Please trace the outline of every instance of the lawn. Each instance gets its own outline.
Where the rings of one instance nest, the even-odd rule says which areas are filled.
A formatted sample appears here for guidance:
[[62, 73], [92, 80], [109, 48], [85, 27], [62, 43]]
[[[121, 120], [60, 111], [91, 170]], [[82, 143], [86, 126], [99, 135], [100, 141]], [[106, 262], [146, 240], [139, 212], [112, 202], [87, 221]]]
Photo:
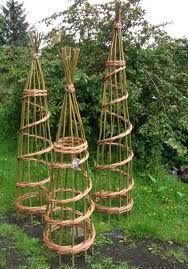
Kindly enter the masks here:
[[[97, 232], [97, 236], [93, 255], [87, 255], [87, 266], [83, 262], [82, 254], [77, 260], [78, 268], [122, 268], [126, 269], [145, 268], [163, 268], [172, 268], [183, 269], [188, 267], [188, 185], [182, 182], [175, 177], [166, 174], [164, 170], [160, 167], [155, 167], [155, 171], [134, 172], [135, 186], [133, 195], [134, 199], [134, 208], [130, 214], [117, 217], [107, 218], [96, 212], [93, 218]], [[42, 234], [43, 226], [37, 218], [34, 218], [33, 226], [31, 226], [27, 217], [18, 219], [15, 212], [14, 204], [16, 189], [15, 190], [16, 174], [16, 163], [17, 141], [6, 141], [0, 144], [0, 247], [0, 268], [5, 269], [22, 269], [29, 268], [33, 269], [62, 268], [71, 268], [64, 265], [59, 265], [57, 255], [48, 251], [42, 243]], [[91, 165], [90, 173], [93, 179], [95, 178], [95, 172]], [[138, 166], [136, 162], [135, 171]]]

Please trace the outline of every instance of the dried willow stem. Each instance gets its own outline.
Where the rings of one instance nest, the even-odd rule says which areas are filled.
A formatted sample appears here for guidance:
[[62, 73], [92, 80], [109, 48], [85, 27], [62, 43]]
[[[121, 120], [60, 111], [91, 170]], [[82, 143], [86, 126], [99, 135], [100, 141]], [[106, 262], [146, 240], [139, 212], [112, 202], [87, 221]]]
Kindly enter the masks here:
[[42, 36], [32, 31], [29, 35], [33, 49], [31, 70], [27, 80], [23, 94], [21, 120], [21, 125], [19, 135], [19, 139], [17, 165], [17, 192], [16, 207], [18, 211], [30, 214], [44, 213], [46, 209], [47, 197], [47, 189], [50, 178], [49, 171], [49, 164], [51, 161], [51, 156], [52, 146], [50, 132], [49, 121], [50, 115], [48, 111], [47, 100], [47, 92], [39, 59], [39, 48]]
[[46, 217], [46, 227], [44, 233], [44, 241], [48, 247], [62, 255], [68, 254], [72, 254], [72, 262], [74, 265], [74, 255], [80, 252], [88, 250], [94, 241], [95, 235], [95, 230], [91, 220], [91, 216], [95, 207], [93, 202], [89, 195], [92, 187], [92, 183], [88, 173], [88, 164], [87, 160], [89, 156], [88, 151], [88, 145], [86, 140], [78, 105], [76, 98], [73, 78], [75, 73], [79, 54], [79, 49], [74, 49], [66, 47], [62, 49], [62, 59], [64, 67], [66, 79], [65, 92], [58, 128], [56, 139], [56, 143], [54, 145], [54, 163], [52, 163], [52, 175], [50, 187], [49, 200]]
[[97, 209], [108, 214], [121, 214], [130, 211], [133, 205], [133, 201], [131, 197], [131, 191], [133, 187], [132, 168], [132, 162], [133, 154], [131, 144], [131, 134], [132, 126], [129, 119], [128, 106], [127, 102], [128, 96], [126, 77], [125, 71], [126, 65], [124, 57], [122, 37], [121, 29], [122, 27], [120, 13], [120, 7], [121, 3], [117, 0], [115, 7], [116, 13], [114, 24], [113, 38], [107, 62], [106, 63], [106, 72], [103, 85], [103, 95], [101, 116], [100, 125], [100, 132], [97, 150], [97, 181], [94, 195]]

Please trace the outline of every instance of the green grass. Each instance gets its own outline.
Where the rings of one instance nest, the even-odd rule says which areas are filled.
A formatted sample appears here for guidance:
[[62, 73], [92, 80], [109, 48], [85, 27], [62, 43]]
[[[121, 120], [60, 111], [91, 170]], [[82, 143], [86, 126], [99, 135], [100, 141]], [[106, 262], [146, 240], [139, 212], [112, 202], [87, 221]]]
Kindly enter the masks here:
[[163, 173], [159, 173], [159, 174], [156, 178], [156, 183], [150, 182], [147, 177], [143, 178], [135, 178], [136, 183], [134, 193], [134, 200], [135, 202], [133, 211], [129, 217], [121, 225], [129, 232], [137, 235], [138, 236], [150, 236], [164, 240], [170, 240], [178, 242], [183, 244], [188, 245], [188, 186], [182, 183], [177, 181], [177, 179], [173, 177], [167, 176]]
[[4, 142], [0, 144], [0, 202], [1, 200], [0, 207], [0, 214], [5, 213], [11, 209], [14, 208], [14, 204], [16, 189], [15, 184], [16, 186], [16, 164], [17, 146], [17, 142], [15, 141], [4, 141]]
[[[125, 236], [134, 235], [138, 237], [150, 237], [160, 239], [166, 241], [171, 241], [179, 243], [188, 247], [188, 185], [182, 183], [172, 176], [166, 175], [162, 168], [158, 167], [154, 172], [135, 173], [134, 178], [135, 182], [135, 186], [133, 194], [134, 200], [134, 207], [132, 211], [128, 216], [112, 217], [109, 223], [108, 218], [96, 212], [93, 218], [97, 232], [100, 233], [115, 228], [123, 229]], [[16, 174], [16, 163], [17, 145], [16, 141], [8, 141], [0, 144], [0, 219], [0, 235], [3, 233], [13, 238], [14, 243], [13, 246], [19, 252], [24, 254], [28, 259], [29, 268], [49, 268], [46, 258], [46, 253], [41, 243], [35, 239], [31, 239], [18, 228], [14, 226], [4, 223], [3, 215], [8, 214], [12, 210], [14, 210]], [[103, 264], [92, 264], [93, 268], [106, 268], [109, 261], [105, 260]], [[6, 262], [6, 258], [1, 252], [0, 259], [0, 268], [3, 268], [3, 264]], [[98, 238], [96, 244], [102, 244], [105, 239]], [[125, 263], [124, 267], [112, 267], [115, 268], [130, 268]], [[176, 256], [173, 252], [168, 254], [172, 256]], [[90, 174], [94, 179], [94, 172]], [[185, 261], [185, 258], [179, 257]], [[23, 266], [20, 268], [28, 268]], [[40, 265], [42, 267], [36, 267]]]
[[116, 217], [112, 217], [109, 224], [108, 219], [98, 214], [94, 218], [96, 225], [97, 231], [101, 233], [104, 229], [109, 230], [115, 227], [122, 228], [126, 233], [140, 237], [152, 237], [167, 241], [172, 241], [180, 243], [188, 247], [188, 185], [178, 181], [175, 177], [167, 175], [161, 170], [155, 176], [155, 182], [151, 181], [146, 173], [143, 175], [136, 174], [134, 177], [135, 181], [135, 185], [133, 194], [134, 200], [134, 207], [131, 213], [127, 216]]
[[[48, 260], [47, 253], [44, 248], [41, 244], [38, 239], [29, 237], [20, 229], [17, 226], [6, 224], [5, 223], [0, 225], [0, 236], [8, 239], [7, 242], [9, 242], [9, 246], [7, 248], [11, 249], [10, 253], [14, 253], [20, 255], [26, 259], [28, 267], [26, 268], [37, 269], [47, 269], [48, 267]], [[6, 264], [7, 249], [5, 247], [4, 250], [1, 247], [0, 266], [0, 268], [5, 268], [2, 266]], [[20, 264], [20, 268], [24, 268], [25, 265]]]

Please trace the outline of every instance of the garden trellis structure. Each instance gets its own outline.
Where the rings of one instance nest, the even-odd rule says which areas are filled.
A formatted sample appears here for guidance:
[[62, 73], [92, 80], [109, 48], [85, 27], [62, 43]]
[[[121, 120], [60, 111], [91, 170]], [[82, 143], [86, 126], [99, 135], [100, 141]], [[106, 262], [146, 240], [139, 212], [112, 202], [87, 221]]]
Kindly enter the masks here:
[[50, 180], [50, 172], [49, 165], [52, 159], [52, 150], [53, 146], [51, 142], [49, 119], [50, 118], [50, 114], [48, 110], [47, 99], [47, 92], [39, 58], [39, 48], [42, 38], [41, 34], [34, 32], [30, 32], [29, 35], [33, 49], [31, 70], [28, 77], [23, 93], [21, 119], [21, 125], [19, 135], [19, 139], [17, 163], [17, 181], [16, 185], [17, 189], [16, 208], [19, 212], [31, 214], [43, 214], [46, 210], [48, 190], [48, 184]]
[[110, 215], [113, 214], [121, 214], [130, 211], [133, 205], [133, 200], [131, 196], [131, 192], [133, 188], [132, 167], [132, 163], [133, 153], [131, 145], [131, 136], [132, 126], [129, 119], [128, 104], [127, 105], [128, 94], [125, 70], [126, 66], [123, 49], [121, 17], [120, 13], [121, 9], [121, 2], [116, 0], [115, 5], [116, 14], [114, 24], [113, 36], [109, 54], [106, 64], [106, 70], [103, 85], [103, 91], [102, 108], [100, 122], [100, 131], [97, 149], [97, 163], [96, 167], [97, 173], [94, 196], [97, 209]]
[[46, 223], [44, 234], [44, 241], [48, 248], [55, 251], [61, 255], [71, 255], [73, 265], [74, 263], [75, 254], [87, 251], [93, 243], [95, 238], [95, 229], [91, 217], [95, 207], [94, 203], [89, 195], [92, 188], [92, 183], [88, 171], [88, 144], [86, 140], [75, 92], [73, 81], [79, 55], [79, 49], [66, 47], [62, 49], [62, 59], [66, 78], [65, 93], [61, 111], [56, 140], [54, 144], [54, 161], [52, 164], [52, 174], [49, 195], [49, 203], [47, 208], [47, 212], [45, 217]]

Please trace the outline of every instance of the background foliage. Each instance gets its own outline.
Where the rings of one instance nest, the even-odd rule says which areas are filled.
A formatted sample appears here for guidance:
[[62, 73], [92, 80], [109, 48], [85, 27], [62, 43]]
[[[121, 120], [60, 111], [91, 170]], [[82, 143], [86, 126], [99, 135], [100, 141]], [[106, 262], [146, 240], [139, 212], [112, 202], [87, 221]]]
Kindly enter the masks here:
[[[141, 167], [151, 167], [157, 163], [180, 164], [188, 162], [188, 60], [188, 39], [171, 39], [164, 30], [164, 25], [152, 26], [145, 18], [145, 12], [141, 6], [141, 0], [130, 0], [122, 4], [123, 36], [127, 66], [127, 74], [129, 90], [129, 107], [132, 123], [134, 127], [133, 134], [133, 143], [136, 158], [140, 161]], [[101, 105], [102, 81], [104, 70], [104, 63], [107, 57], [110, 42], [114, 12], [114, 3], [92, 5], [86, 0], [74, 0], [72, 5], [66, 10], [54, 14], [43, 21], [48, 25], [54, 25], [53, 29], [45, 38], [45, 45], [42, 50], [42, 63], [46, 81], [46, 86], [49, 91], [49, 105], [52, 116], [51, 123], [53, 138], [56, 132], [58, 118], [64, 90], [64, 76], [60, 56], [61, 47], [67, 45], [76, 46], [81, 49], [81, 55], [79, 65], [75, 79], [78, 100], [86, 131], [91, 146], [95, 147], [98, 136], [98, 123]], [[7, 136], [16, 137], [20, 119], [21, 95], [25, 83], [31, 60], [31, 51], [25, 40], [19, 44], [14, 44], [10, 42], [6, 44], [0, 43], [0, 134], [1, 140]], [[4, 15], [1, 11], [0, 20], [0, 41], [3, 37], [4, 25]], [[61, 30], [61, 35], [57, 36], [58, 30]]]

